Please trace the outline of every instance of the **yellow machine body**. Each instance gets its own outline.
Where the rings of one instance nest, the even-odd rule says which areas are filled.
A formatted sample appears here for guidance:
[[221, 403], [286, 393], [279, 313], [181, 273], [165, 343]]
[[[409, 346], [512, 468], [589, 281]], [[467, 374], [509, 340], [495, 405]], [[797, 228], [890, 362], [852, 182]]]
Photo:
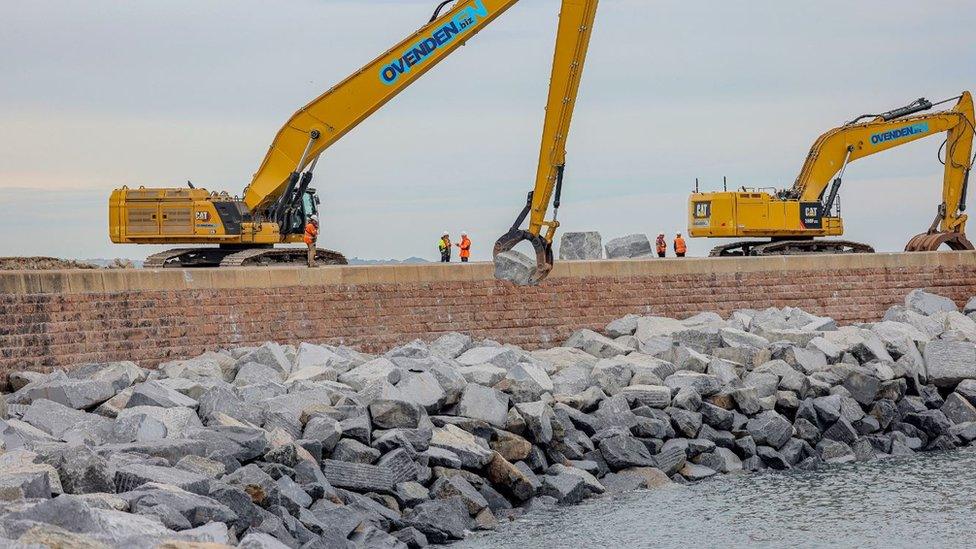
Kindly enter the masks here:
[[252, 244], [265, 245], [281, 243], [302, 243], [302, 235], [281, 235], [276, 223], [256, 223], [244, 221], [245, 213], [242, 202], [224, 194], [212, 194], [202, 189], [160, 188], [143, 188], [135, 189], [121, 188], [113, 191], [110, 198], [109, 212], [110, 222], [110, 236], [113, 242], [141, 244]]
[[720, 192], [696, 193], [690, 198], [688, 218], [689, 234], [693, 237], [726, 238], [807, 237], [827, 237], [844, 235], [842, 218], [824, 216], [819, 202], [806, 203], [795, 200], [782, 200], [764, 191], [750, 192]]

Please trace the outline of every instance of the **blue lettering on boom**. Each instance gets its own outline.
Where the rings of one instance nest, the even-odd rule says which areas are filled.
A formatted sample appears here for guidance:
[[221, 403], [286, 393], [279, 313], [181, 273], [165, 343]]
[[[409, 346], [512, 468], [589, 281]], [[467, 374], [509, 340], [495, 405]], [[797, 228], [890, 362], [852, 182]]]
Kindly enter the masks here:
[[871, 135], [871, 144], [876, 145], [928, 132], [929, 130], [929, 124], [924, 122], [897, 129]]
[[406, 48], [400, 56], [383, 67], [380, 71], [380, 79], [384, 84], [391, 85], [397, 82], [402, 75], [409, 72], [415, 67], [423, 63], [437, 50], [453, 42], [460, 36], [468, 32], [482, 19], [488, 17], [488, 10], [484, 5], [483, 0], [473, 0], [471, 5], [461, 12], [450, 21], [444, 24], [428, 36], [412, 46]]

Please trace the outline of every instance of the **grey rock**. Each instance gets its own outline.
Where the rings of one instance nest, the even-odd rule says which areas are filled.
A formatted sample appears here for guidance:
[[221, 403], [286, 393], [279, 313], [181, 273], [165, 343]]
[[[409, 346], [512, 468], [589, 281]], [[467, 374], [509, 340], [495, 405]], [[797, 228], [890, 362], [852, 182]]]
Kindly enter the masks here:
[[52, 498], [52, 489], [48, 474], [44, 470], [38, 469], [24, 470], [4, 471], [0, 472], [0, 500], [11, 501], [38, 498]]
[[264, 416], [264, 428], [269, 431], [280, 428], [296, 439], [300, 438], [302, 434], [302, 415], [304, 411], [323, 406], [329, 406], [333, 403], [332, 392], [325, 390], [305, 390], [291, 393], [263, 400]]
[[238, 549], [289, 549], [289, 546], [279, 541], [267, 533], [251, 531], [243, 538], [238, 545]]
[[938, 312], [956, 312], [958, 309], [953, 301], [948, 298], [926, 292], [920, 289], [916, 289], [909, 293], [905, 299], [905, 307], [909, 310], [928, 316], [932, 315]]
[[406, 545], [408, 549], [419, 549], [428, 546], [428, 541], [426, 536], [421, 532], [415, 528], [411, 527], [407, 527], [392, 533], [395, 538]]
[[329, 483], [338, 488], [344, 488], [361, 492], [372, 492], [391, 493], [394, 489], [396, 481], [393, 471], [386, 467], [356, 463], [351, 463], [333, 460], [323, 460], [322, 471]]
[[518, 354], [510, 348], [498, 346], [477, 346], [468, 350], [458, 357], [457, 362], [463, 366], [471, 366], [487, 363], [507, 370], [515, 366], [519, 360]]
[[156, 381], [149, 381], [134, 386], [132, 394], [127, 403], [126, 408], [131, 408], [139, 406], [151, 406], [167, 408], [187, 408], [196, 409], [198, 404], [195, 400], [184, 395]]
[[[679, 389], [675, 395], [671, 404], [675, 407], [695, 412], [699, 411], [703, 402], [701, 396], [694, 387], [689, 386]], [[668, 392], [670, 395], [670, 389], [664, 387]]]
[[583, 329], [576, 332], [564, 343], [563, 347], [576, 348], [582, 350], [595, 357], [600, 358], [610, 358], [619, 355], [626, 354], [631, 350], [614, 340], [588, 329]]
[[397, 399], [379, 399], [369, 405], [369, 411], [374, 425], [382, 429], [405, 428], [417, 428], [425, 411], [417, 404]]
[[949, 395], [940, 409], [954, 424], [959, 424], [976, 421], [976, 408], [966, 399], [958, 393], [954, 392]]
[[430, 499], [430, 491], [422, 485], [414, 481], [400, 482], [395, 487], [395, 496], [402, 505], [406, 507], [411, 507]]
[[321, 443], [323, 451], [331, 452], [342, 437], [343, 431], [339, 422], [330, 417], [322, 415], [316, 415], [308, 420], [304, 428], [303, 434], [303, 438], [311, 440], [315, 440]]
[[209, 479], [202, 475], [179, 469], [149, 465], [138, 463], [131, 463], [119, 467], [115, 473], [115, 481], [116, 487], [119, 492], [131, 491], [147, 483], [165, 484], [174, 486], [181, 489], [198, 494], [206, 494], [209, 486]]
[[607, 437], [599, 442], [599, 449], [604, 459], [612, 471], [617, 471], [631, 467], [654, 467], [656, 463], [645, 446], [634, 437], [622, 435]]
[[702, 425], [702, 415], [699, 413], [672, 407], [665, 410], [670, 419], [676, 431], [686, 437], [691, 438], [696, 437]]
[[216, 479], [226, 474], [226, 466], [222, 462], [199, 456], [193, 455], [189, 455], [180, 459], [176, 464], [176, 468], [199, 474], [209, 478]]
[[841, 411], [842, 397], [838, 395], [829, 395], [831, 396], [820, 397], [813, 399], [813, 407], [820, 422], [826, 425], [831, 424], [841, 417]]
[[164, 506], [177, 512], [184, 518], [191, 527], [198, 527], [213, 522], [235, 522], [238, 517], [230, 508], [207, 496], [189, 492], [176, 487], [159, 484], [149, 483], [119, 495], [127, 501], [131, 512], [145, 514], [140, 511], [147, 511], [155, 507]]
[[630, 385], [622, 389], [619, 394], [623, 396], [632, 406], [639, 405], [662, 409], [668, 407], [671, 402], [671, 390], [667, 387], [662, 386], [640, 385]]
[[361, 391], [371, 382], [385, 380], [393, 384], [397, 384], [400, 380], [401, 376], [401, 371], [389, 358], [381, 357], [362, 364], [338, 376], [339, 381], [351, 387], [357, 391]]
[[440, 336], [429, 345], [430, 354], [447, 359], [452, 360], [458, 357], [473, 346], [472, 338], [466, 334], [452, 332]]
[[86, 433], [97, 438], [101, 438], [99, 433], [108, 433], [111, 429], [112, 421], [104, 417], [79, 411], [45, 399], [40, 399], [31, 403], [23, 416], [23, 421], [58, 439], [66, 440], [73, 433]]
[[856, 371], [850, 373], [846, 380], [843, 382], [843, 386], [850, 392], [852, 397], [860, 404], [866, 406], [870, 405], [875, 399], [880, 388], [880, 382], [876, 377], [868, 375]]
[[475, 436], [453, 425], [448, 424], [441, 428], [435, 428], [430, 442], [431, 447], [445, 449], [454, 453], [460, 458], [464, 467], [475, 470], [480, 469], [491, 461], [493, 452], [487, 448], [487, 443]]
[[237, 393], [227, 386], [217, 385], [206, 390], [200, 397], [199, 402], [198, 415], [207, 425], [216, 421], [217, 414], [224, 414], [238, 420], [255, 425], [261, 425], [262, 415], [259, 409], [248, 405], [239, 397]]
[[380, 456], [380, 451], [353, 439], [344, 438], [337, 443], [331, 454], [333, 460], [362, 464], [373, 464]]
[[448, 477], [442, 477], [435, 482], [431, 487], [431, 495], [438, 499], [447, 499], [455, 497], [459, 498], [464, 504], [468, 512], [472, 516], [477, 515], [480, 511], [488, 507], [488, 503], [478, 490], [460, 475], [456, 475]]
[[115, 480], [109, 462], [84, 446], [73, 446], [68, 448], [66, 452], [46, 461], [56, 468], [65, 493], [72, 494], [111, 493], [115, 492]]
[[559, 260], [597, 260], [602, 259], [603, 255], [602, 237], [599, 232], [591, 231], [593, 232], [571, 232], [563, 233], [560, 242]]
[[[150, 441], [159, 438], [186, 438], [191, 429], [204, 427], [196, 413], [191, 408], [175, 407], [167, 408], [155, 406], [139, 406], [122, 409], [119, 414], [113, 426], [113, 433], [118, 437], [120, 442], [141, 441]], [[126, 434], [132, 434], [132, 440], [122, 439]], [[164, 436], [158, 438], [159, 433]]]
[[721, 382], [717, 377], [707, 374], [688, 371], [680, 371], [667, 377], [664, 381], [665, 385], [674, 390], [679, 390], [685, 387], [692, 387], [703, 397], [711, 396], [719, 392], [721, 388]]
[[704, 422], [715, 429], [728, 431], [732, 429], [734, 417], [732, 412], [708, 403], [703, 403], [700, 410]]
[[436, 499], [422, 503], [407, 511], [403, 517], [403, 522], [407, 525], [415, 528], [424, 534], [433, 543], [444, 543], [463, 538], [469, 516], [464, 502], [458, 497], [444, 499]]
[[630, 335], [634, 335], [636, 332], [639, 315], [630, 314], [610, 322], [605, 328], [605, 332], [608, 337], [615, 338]]
[[538, 268], [535, 261], [526, 255], [514, 250], [510, 250], [496, 255], [494, 261], [496, 279], [509, 281], [520, 286], [527, 286], [536, 283]]
[[972, 379], [962, 380], [955, 388], [955, 392], [964, 398], [970, 403], [976, 406], [976, 380]]
[[521, 403], [516, 405], [516, 408], [525, 421], [529, 432], [536, 443], [541, 444], [547, 444], [553, 439], [553, 428], [552, 421], [554, 415], [551, 407], [544, 401], [537, 401], [535, 402]]
[[767, 445], [775, 449], [781, 448], [791, 437], [793, 429], [789, 421], [779, 414], [773, 411], [767, 411], [761, 413], [750, 419], [746, 427], [750, 434], [755, 440], [758, 445]]
[[955, 341], [935, 340], [926, 344], [923, 354], [929, 382], [943, 388], [951, 388], [966, 379], [976, 379], [976, 346], [969, 342]]
[[237, 360], [239, 364], [256, 363], [271, 367], [280, 372], [284, 378], [292, 371], [293, 367], [292, 360], [288, 357], [284, 347], [274, 342], [267, 342], [262, 345], [252, 350]]
[[105, 381], [99, 381], [88, 379], [71, 379], [62, 372], [56, 372], [44, 378], [27, 385], [9, 397], [11, 403], [28, 404], [36, 400], [45, 399], [58, 403], [73, 409], [79, 410], [91, 408], [107, 400], [115, 395], [117, 391], [111, 382]]
[[554, 385], [551, 379], [544, 369], [534, 364], [524, 363], [518, 363], [509, 370], [504, 380], [496, 386], [510, 395], [515, 402], [525, 402], [539, 399], [542, 394], [554, 391]]
[[457, 407], [457, 414], [466, 417], [483, 420], [496, 427], [503, 428], [506, 422], [510, 400], [508, 395], [489, 387], [485, 387], [477, 384], [469, 384], [465, 387]]
[[626, 236], [612, 239], [605, 244], [606, 252], [607, 259], [626, 259], [650, 256], [652, 252], [651, 244], [648, 238], [645, 234], [633, 234]]
[[857, 440], [859, 436], [857, 431], [846, 418], [842, 417], [823, 432], [823, 438], [845, 443], [849, 446]]
[[778, 470], [782, 470], [791, 468], [790, 463], [784, 455], [775, 449], [768, 446], [761, 445], [757, 447], [756, 456], [762, 460], [768, 467]]
[[[413, 372], [403, 375], [402, 379], [397, 383], [396, 388], [402, 399], [422, 406], [429, 412], [436, 412], [453, 397], [444, 388], [436, 375], [429, 370], [417, 373]], [[457, 372], [463, 382], [464, 378]]]
[[683, 477], [691, 481], [700, 481], [715, 475], [717, 473], [714, 469], [701, 465], [689, 462], [687, 462], [681, 469], [679, 472]]
[[747, 415], [753, 415], [759, 412], [761, 408], [759, 403], [758, 390], [754, 387], [744, 387], [731, 390], [731, 395], [737, 406], [741, 412]]
[[849, 463], [856, 460], [856, 456], [850, 446], [842, 442], [826, 438], [816, 445], [816, 449], [821, 458], [828, 463]]
[[487, 387], [493, 386], [503, 379], [508, 371], [504, 369], [487, 363], [482, 364], [462, 367], [458, 370], [470, 384], [478, 384]]

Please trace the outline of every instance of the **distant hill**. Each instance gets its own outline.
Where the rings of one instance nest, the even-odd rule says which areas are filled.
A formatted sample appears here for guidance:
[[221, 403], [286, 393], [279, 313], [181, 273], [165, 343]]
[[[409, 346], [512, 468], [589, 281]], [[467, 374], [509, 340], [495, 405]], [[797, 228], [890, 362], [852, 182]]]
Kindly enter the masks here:
[[388, 265], [411, 264], [420, 264], [427, 263], [430, 261], [417, 257], [410, 257], [404, 260], [388, 259], [366, 259], [355, 257], [348, 259], [349, 265]]

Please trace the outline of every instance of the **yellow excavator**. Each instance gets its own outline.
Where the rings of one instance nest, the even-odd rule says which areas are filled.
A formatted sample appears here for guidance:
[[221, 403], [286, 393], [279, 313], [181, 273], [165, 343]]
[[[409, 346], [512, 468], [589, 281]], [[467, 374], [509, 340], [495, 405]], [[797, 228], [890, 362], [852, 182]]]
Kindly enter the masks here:
[[[842, 236], [844, 231], [838, 195], [846, 168], [850, 162], [936, 134], [946, 132], [943, 189], [943, 198], [934, 222], [927, 231], [912, 238], [905, 251], [934, 251], [945, 245], [954, 250], [974, 250], [973, 245], [966, 236], [966, 199], [969, 175], [975, 160], [972, 155], [975, 124], [973, 99], [969, 91], [936, 104], [921, 98], [907, 106], [880, 114], [864, 115], [845, 125], [828, 131], [816, 140], [793, 187], [785, 190], [744, 188], [733, 192], [695, 192], [690, 196], [688, 216], [689, 233], [692, 237], [768, 239], [742, 241], [716, 247], [711, 252], [712, 256], [750, 256], [825, 253], [874, 253], [873, 247], [865, 244], [841, 240], [823, 240], [815, 237]], [[938, 105], [957, 101], [954, 107], [948, 110], [920, 114]]]
[[[306, 221], [318, 212], [319, 201], [311, 184], [319, 155], [517, 3], [519, 0], [448, 0], [438, 4], [428, 24], [295, 113], [280, 130], [241, 199], [224, 192], [212, 192], [189, 185], [185, 188], [119, 188], [112, 193], [109, 205], [109, 233], [113, 243], [164, 244], [186, 246], [149, 256], [145, 267], [230, 266], [296, 263], [305, 259], [306, 250], [275, 245], [302, 243]], [[552, 268], [552, 243], [558, 221], [545, 219], [552, 196], [558, 209], [566, 156], [565, 146], [599, 0], [562, 0], [537, 179], [527, 206], [512, 229], [496, 243], [496, 252], [504, 251], [525, 240], [533, 244], [538, 256], [537, 279], [544, 278]], [[323, 263], [344, 264], [346, 260], [340, 253], [319, 249], [317, 259]], [[519, 228], [531, 213], [527, 231]]]

